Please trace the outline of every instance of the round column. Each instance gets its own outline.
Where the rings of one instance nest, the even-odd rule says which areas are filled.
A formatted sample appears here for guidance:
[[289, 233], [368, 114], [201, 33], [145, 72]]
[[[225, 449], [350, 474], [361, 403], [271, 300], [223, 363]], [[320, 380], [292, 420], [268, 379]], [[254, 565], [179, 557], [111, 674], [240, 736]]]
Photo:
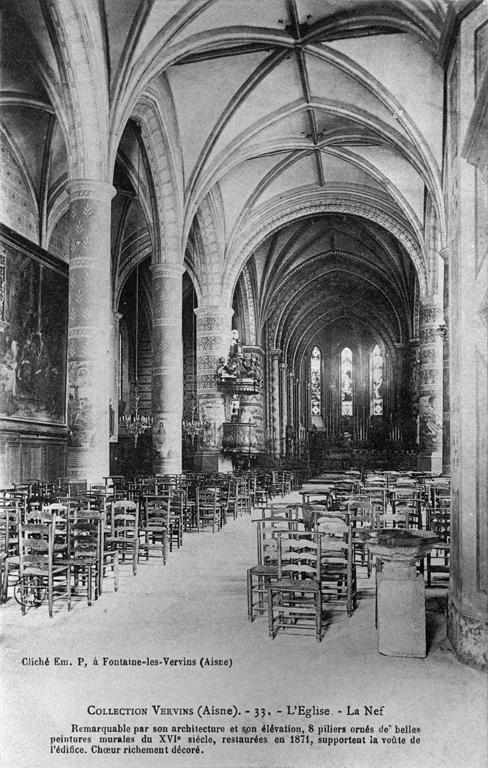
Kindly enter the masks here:
[[120, 394], [120, 382], [121, 378], [120, 365], [120, 347], [119, 334], [121, 314], [113, 310], [112, 317], [112, 357], [111, 361], [112, 379], [112, 391], [110, 409], [110, 442], [118, 442], [118, 437], [119, 404]]
[[226, 462], [221, 454], [223, 423], [227, 421], [225, 409], [225, 395], [218, 386], [216, 375], [221, 359], [226, 360], [229, 354], [231, 339], [233, 309], [219, 306], [207, 306], [195, 309], [196, 320], [197, 396], [200, 416], [206, 423], [202, 449], [196, 459], [198, 469], [224, 471], [231, 468], [230, 462]]
[[279, 363], [281, 352], [278, 348], [271, 351], [272, 359], [272, 407], [273, 429], [273, 451], [275, 456], [280, 456], [280, 372]]
[[408, 352], [406, 343], [395, 343], [394, 345], [396, 352], [396, 373], [394, 376], [395, 394], [394, 405], [394, 440], [403, 443], [404, 437], [403, 433], [405, 421], [405, 407], [409, 402], [407, 372], [407, 356]]
[[153, 350], [152, 383], [153, 446], [155, 453], [153, 465], [155, 473], [166, 474], [179, 474], [182, 470], [182, 435], [181, 426], [183, 407], [183, 353], [182, 330], [182, 270], [180, 266], [161, 263], [152, 265], [153, 295]]
[[296, 421], [295, 410], [295, 401], [294, 397], [295, 387], [295, 375], [293, 371], [288, 371], [288, 406], [287, 411], [288, 415], [287, 432], [287, 453], [294, 455], [295, 447], [294, 443], [295, 441], [295, 425]]
[[442, 473], [443, 391], [443, 360], [442, 351], [443, 343], [441, 330], [443, 326], [443, 314], [436, 297], [428, 297], [422, 301], [420, 306], [419, 361], [419, 441], [418, 470]]
[[282, 456], [286, 455], [286, 430], [288, 422], [288, 415], [287, 411], [288, 399], [288, 388], [287, 365], [285, 361], [280, 364], [281, 374], [280, 388], [281, 400], [281, 424], [280, 447], [280, 451]]
[[449, 341], [449, 254], [447, 249], [440, 253], [444, 260], [444, 318], [445, 326], [442, 333], [443, 341], [443, 468], [442, 470], [444, 474], [450, 474], [450, 394], [449, 353], [450, 342]]
[[402, 418], [401, 418], [403, 441], [404, 447], [408, 450], [416, 450], [418, 454], [419, 436], [419, 361], [420, 357], [419, 350], [419, 338], [412, 338], [408, 340], [406, 355], [407, 357], [406, 385], [405, 383], [407, 397], [402, 405]]
[[89, 180], [71, 180], [67, 186], [70, 197], [70, 230], [68, 338], [68, 475], [73, 478], [86, 480], [90, 483], [98, 483], [109, 474], [109, 407], [112, 394], [113, 360], [111, 261], [110, 244], [111, 200], [115, 193], [114, 186], [105, 182]]

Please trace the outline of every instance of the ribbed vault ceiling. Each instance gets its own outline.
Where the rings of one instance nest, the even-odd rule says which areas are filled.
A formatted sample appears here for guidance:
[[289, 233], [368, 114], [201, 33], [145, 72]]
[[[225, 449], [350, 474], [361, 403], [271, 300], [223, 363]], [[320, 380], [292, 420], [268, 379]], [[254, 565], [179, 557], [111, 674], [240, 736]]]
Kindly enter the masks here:
[[414, 268], [403, 248], [394, 237], [379, 225], [351, 215], [330, 214], [293, 222], [265, 240], [248, 264], [258, 287], [258, 311], [261, 327], [269, 333], [272, 346], [284, 350], [291, 358], [327, 327], [349, 321], [378, 332], [392, 343], [405, 341], [412, 333], [414, 299], [417, 282]]
[[[306, 195], [313, 201], [342, 200], [365, 203], [403, 228], [418, 250], [425, 253], [423, 234], [426, 201], [432, 207], [442, 239], [444, 214], [440, 180], [443, 116], [443, 64], [456, 18], [468, 6], [468, 0], [271, 0], [89, 0], [83, 3], [67, 0], [64, 8], [46, 0], [12, 0], [0, 3], [2, 28], [1, 128], [26, 178], [39, 220], [39, 241], [44, 247], [69, 206], [64, 183], [72, 173], [104, 174], [121, 192], [114, 204], [112, 239], [115, 295], [119, 294], [134, 261], [164, 250], [166, 220], [157, 221], [168, 186], [182, 251], [200, 293], [228, 303], [240, 270], [249, 257], [242, 241], [259, 223], [272, 228], [274, 212], [283, 204], [293, 220], [294, 203]], [[318, 255], [340, 252], [362, 260], [365, 275], [375, 275], [375, 291], [383, 280], [389, 303], [411, 318], [414, 275], [408, 255], [387, 229], [361, 218], [330, 216], [323, 221], [299, 220], [275, 234], [255, 252], [260, 318], [266, 319], [278, 289], [293, 269]], [[215, 238], [212, 270], [206, 265], [204, 208], [211, 210]], [[75, 134], [76, 124], [88, 114], [81, 133]], [[69, 74], [72, 79], [70, 93], [62, 86]], [[141, 127], [138, 141], [132, 120], [134, 116]], [[329, 278], [321, 277], [320, 291], [326, 291]], [[73, 51], [77, 40], [83, 43], [82, 53]], [[109, 147], [101, 140], [108, 125]], [[153, 118], [150, 129], [145, 123], [148, 114]], [[203, 235], [193, 232], [196, 220]], [[137, 190], [140, 206], [133, 202]]]

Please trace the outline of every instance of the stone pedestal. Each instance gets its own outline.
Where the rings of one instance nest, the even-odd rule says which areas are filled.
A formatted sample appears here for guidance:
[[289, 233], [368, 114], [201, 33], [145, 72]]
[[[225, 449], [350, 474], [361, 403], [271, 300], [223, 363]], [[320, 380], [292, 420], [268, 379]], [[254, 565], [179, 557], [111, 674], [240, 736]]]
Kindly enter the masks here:
[[194, 470], [201, 472], [208, 472], [229, 473], [233, 471], [232, 461], [230, 457], [223, 454], [216, 448], [209, 448], [197, 451], [194, 456]]
[[382, 529], [365, 533], [366, 543], [372, 554], [381, 559], [382, 569], [377, 578], [377, 611], [378, 649], [381, 654], [391, 656], [424, 658], [426, 654], [425, 605], [425, 587], [423, 577], [416, 572], [416, 561], [425, 557], [439, 537], [429, 531], [410, 531], [395, 529]]
[[425, 587], [423, 577], [415, 572], [417, 567], [413, 566], [406, 569], [399, 568], [396, 563], [385, 563], [383, 572], [378, 575], [377, 588], [378, 649], [381, 654], [390, 656], [413, 657], [422, 658], [426, 656], [425, 604]]

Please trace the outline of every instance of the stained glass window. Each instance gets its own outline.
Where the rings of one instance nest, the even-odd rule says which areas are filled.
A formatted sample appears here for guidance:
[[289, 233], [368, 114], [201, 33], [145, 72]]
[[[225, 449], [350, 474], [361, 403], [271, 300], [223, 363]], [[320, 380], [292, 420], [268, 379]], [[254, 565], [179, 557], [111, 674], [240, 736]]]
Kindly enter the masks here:
[[342, 351], [341, 356], [341, 412], [342, 416], [352, 416], [353, 412], [353, 380], [352, 376], [353, 370], [353, 363], [352, 350], [346, 346]]
[[383, 415], [383, 397], [381, 393], [384, 377], [384, 358], [378, 345], [376, 345], [371, 354], [371, 414], [375, 416], [379, 416]]
[[311, 354], [311, 412], [312, 416], [321, 416], [321, 353], [318, 347], [314, 347]]

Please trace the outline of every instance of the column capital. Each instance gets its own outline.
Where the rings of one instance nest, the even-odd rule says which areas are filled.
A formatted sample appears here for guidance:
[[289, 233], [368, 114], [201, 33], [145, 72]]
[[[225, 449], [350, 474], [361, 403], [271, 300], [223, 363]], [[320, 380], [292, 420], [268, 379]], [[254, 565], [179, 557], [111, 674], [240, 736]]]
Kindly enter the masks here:
[[94, 198], [104, 202], [110, 202], [113, 197], [117, 194], [117, 190], [111, 183], [99, 180], [83, 179], [70, 179], [66, 185], [66, 189], [70, 197], [70, 201], [88, 198]]
[[277, 359], [279, 359], [280, 358], [282, 353], [280, 349], [276, 348], [275, 348], [270, 351], [271, 356]]
[[210, 318], [219, 317], [219, 318], [231, 320], [234, 314], [234, 310], [230, 307], [223, 307], [220, 305], [209, 305], [195, 308], [194, 311], [195, 314], [198, 319], [203, 318]]
[[183, 274], [185, 270], [180, 264], [175, 264], [164, 261], [160, 262], [154, 263], [149, 266], [154, 277], [168, 278], [173, 279], [179, 279]]

